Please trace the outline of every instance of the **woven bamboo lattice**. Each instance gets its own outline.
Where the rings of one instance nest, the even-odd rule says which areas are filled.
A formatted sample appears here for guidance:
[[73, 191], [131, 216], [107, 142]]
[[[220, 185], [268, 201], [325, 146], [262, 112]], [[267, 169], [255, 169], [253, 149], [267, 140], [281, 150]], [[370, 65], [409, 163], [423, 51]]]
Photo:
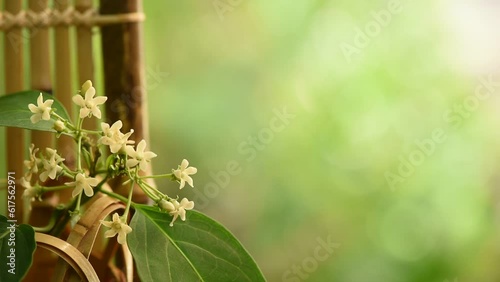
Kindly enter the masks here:
[[134, 13], [110, 15], [99, 15], [97, 10], [89, 7], [83, 11], [78, 11], [73, 7], [69, 7], [64, 10], [45, 9], [39, 12], [31, 10], [24, 11], [24, 10], [18, 12], [16, 15], [8, 12], [0, 12], [0, 30], [7, 31], [12, 28], [42, 28], [58, 26], [83, 26], [88, 27], [112, 24], [116, 24], [130, 22], [138, 22], [143, 21], [145, 17], [143, 13]]
[[[95, 65], [103, 65], [102, 80], [108, 101], [106, 106], [107, 118], [109, 122], [125, 117], [123, 130], [135, 129], [134, 137], [136, 140], [148, 139], [146, 123], [145, 87], [142, 48], [141, 22], [145, 19], [141, 0], [101, 0], [98, 7], [93, 6], [94, 0], [31, 0], [27, 1], [15, 0], [0, 1], [0, 31], [3, 35], [4, 63], [4, 85], [5, 93], [13, 93], [30, 89], [42, 90], [53, 94], [68, 110], [69, 114], [73, 116], [71, 98], [82, 83], [87, 80], [95, 80]], [[28, 137], [22, 129], [6, 128], [7, 157], [6, 162], [6, 170], [15, 172], [18, 179], [23, 173], [23, 161], [26, 157], [25, 140], [40, 148], [55, 147], [65, 156], [71, 166], [74, 144], [72, 139], [63, 136], [56, 141], [51, 134], [33, 131]], [[89, 253], [81, 246], [88, 246], [88, 242], [78, 244], [67, 241], [91, 260], [98, 276], [102, 279], [131, 280], [130, 256], [122, 254], [122, 271], [116, 267], [109, 264], [110, 254], [120, 250], [117, 246], [111, 245], [106, 246], [96, 240], [94, 247], [104, 249], [100, 254]], [[56, 203], [67, 201], [72, 196], [67, 193], [62, 192], [49, 197], [42, 202], [34, 202], [30, 218], [23, 213], [22, 188], [18, 187], [16, 191], [16, 207], [18, 223], [27, 222], [35, 226], [43, 226], [47, 223]], [[39, 281], [38, 277], [50, 277], [54, 275], [72, 280], [76, 273], [85, 273], [80, 271], [70, 272], [64, 276], [60, 269], [68, 268], [60, 263], [55, 267], [56, 256], [51, 252], [40, 249], [36, 251], [32, 269], [24, 281]], [[96, 233], [95, 227], [84, 226], [78, 229], [82, 238], [91, 237], [87, 232]], [[93, 42], [100, 38], [101, 45], [98, 51]], [[138, 193], [133, 195], [141, 203], [141, 195]], [[75, 239], [76, 234], [65, 234]], [[94, 61], [102, 57], [103, 62]], [[29, 54], [29, 58], [25, 58], [25, 53]], [[99, 51], [102, 56], [95, 56]], [[129, 103], [122, 103], [123, 99]], [[108, 107], [115, 104], [115, 108]]]

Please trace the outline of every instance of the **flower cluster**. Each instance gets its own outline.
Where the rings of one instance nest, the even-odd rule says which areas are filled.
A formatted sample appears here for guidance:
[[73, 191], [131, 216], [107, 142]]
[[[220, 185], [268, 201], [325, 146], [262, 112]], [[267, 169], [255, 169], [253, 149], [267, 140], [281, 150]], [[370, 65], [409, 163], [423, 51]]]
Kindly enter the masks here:
[[[123, 245], [126, 241], [126, 235], [132, 231], [131, 227], [127, 224], [130, 206], [132, 206], [132, 191], [135, 186], [139, 186], [147, 196], [153, 200], [160, 209], [168, 213], [172, 218], [170, 227], [179, 217], [182, 221], [186, 221], [186, 211], [194, 208], [194, 202], [184, 198], [180, 202], [166, 195], [148, 183], [147, 178], [166, 177], [179, 183], [179, 189], [183, 188], [186, 183], [194, 187], [192, 176], [198, 171], [195, 167], [191, 167], [186, 159], [182, 160], [181, 164], [169, 174], [151, 175], [143, 175], [148, 172], [153, 158], [158, 157], [155, 153], [147, 150], [147, 144], [145, 140], [141, 140], [136, 144], [131, 138], [135, 130], [122, 133], [123, 123], [119, 120], [111, 124], [101, 122], [101, 130], [95, 131], [82, 128], [84, 118], [96, 117], [100, 119], [102, 115], [100, 107], [108, 100], [106, 96], [96, 96], [96, 91], [91, 82], [86, 80], [78, 94], [72, 97], [72, 101], [80, 108], [76, 124], [56, 114], [53, 108], [54, 100], [48, 99], [44, 101], [43, 94], [38, 95], [37, 105], [31, 104], [28, 107], [32, 114], [30, 122], [52, 121], [54, 129], [59, 135], [63, 134], [72, 137], [77, 144], [76, 163], [67, 163], [66, 159], [60, 156], [56, 150], [51, 148], [45, 148], [43, 154], [32, 144], [29, 150], [29, 159], [24, 162], [27, 172], [19, 183], [25, 188], [24, 197], [32, 201], [47, 192], [73, 188], [72, 194], [76, 208], [71, 213], [75, 223], [80, 217], [80, 206], [84, 195], [88, 198], [99, 192], [124, 201], [127, 206], [123, 215], [113, 214], [111, 221], [101, 221], [103, 225], [110, 229], [105, 233], [106, 237], [113, 237], [118, 235], [118, 242]], [[118, 176], [129, 178], [124, 183], [130, 183], [129, 196], [127, 201], [120, 195], [101, 189], [102, 185], [107, 181]], [[55, 180], [63, 184], [59, 186], [45, 186], [48, 179]], [[70, 181], [58, 181], [60, 175]]]
[[160, 208], [166, 211], [171, 215], [173, 216], [173, 218], [170, 224], [170, 226], [174, 226], [172, 225], [179, 216], [183, 222], [186, 218], [186, 210], [190, 210], [194, 208], [194, 202], [189, 200], [185, 198], [183, 198], [180, 203], [175, 199], [171, 199], [168, 201], [164, 199], [161, 200], [158, 204]]

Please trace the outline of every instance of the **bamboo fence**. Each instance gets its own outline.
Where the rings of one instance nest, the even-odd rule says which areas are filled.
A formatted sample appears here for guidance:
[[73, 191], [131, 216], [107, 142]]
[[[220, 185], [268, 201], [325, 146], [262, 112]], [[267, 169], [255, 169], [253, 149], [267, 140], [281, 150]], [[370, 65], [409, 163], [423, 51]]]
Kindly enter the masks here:
[[[107, 123], [120, 119], [124, 122], [124, 131], [135, 129], [133, 137], [137, 142], [143, 139], [148, 140], [146, 98], [141, 23], [144, 19], [141, 0], [103, 0], [99, 1], [85, 0], [0, 0], [0, 30], [3, 34], [5, 94], [31, 89], [35, 89], [54, 94], [72, 114], [71, 98], [82, 83], [89, 79], [103, 82], [104, 93], [108, 98], [106, 105]], [[121, 281], [132, 281], [132, 259], [126, 249], [121, 251], [116, 244], [105, 245], [97, 240], [99, 227], [98, 221], [116, 210], [123, 209], [122, 205], [108, 198], [98, 198], [89, 206], [90, 214], [81, 219], [65, 241], [43, 234], [37, 234], [37, 242], [40, 247], [35, 254], [34, 263], [25, 281], [40, 281], [39, 277], [51, 277], [55, 280], [95, 280], [97, 276], [105, 280], [111, 278]], [[23, 176], [23, 161], [27, 156], [27, 141], [40, 148], [57, 146], [58, 152], [65, 157], [68, 166], [72, 166], [74, 161], [73, 155], [74, 141], [67, 138], [54, 139], [52, 134], [34, 131], [29, 135], [20, 129], [6, 128], [6, 167], [8, 171], [15, 171], [17, 177]], [[16, 192], [16, 206], [18, 223], [26, 222], [39, 227], [46, 224], [55, 207], [55, 202], [71, 197], [66, 193], [55, 194], [34, 205], [29, 219], [23, 213], [22, 188], [18, 186]], [[133, 192], [135, 201], [146, 202], [144, 195], [138, 190]], [[122, 265], [113, 266], [109, 263], [115, 254], [121, 258]], [[102, 78], [96, 77], [95, 65], [103, 65]], [[85, 124], [92, 127], [97, 127], [96, 121]], [[96, 48], [95, 40], [101, 40], [100, 48]], [[118, 184], [113, 190], [121, 192]], [[96, 62], [96, 58], [102, 58], [102, 62]], [[55, 264], [59, 256], [60, 262]]]

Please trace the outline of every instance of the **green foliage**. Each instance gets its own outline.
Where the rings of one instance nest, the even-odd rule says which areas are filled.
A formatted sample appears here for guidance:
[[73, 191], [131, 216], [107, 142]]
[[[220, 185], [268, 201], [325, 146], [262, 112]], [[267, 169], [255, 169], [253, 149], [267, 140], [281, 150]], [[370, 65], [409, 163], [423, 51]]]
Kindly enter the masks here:
[[[33, 254], [36, 248], [35, 235], [33, 228], [29, 225], [23, 224], [16, 226], [16, 224], [8, 222], [6, 217], [0, 214], [0, 263], [2, 266], [2, 271], [0, 271], [0, 281], [9, 281], [13, 282], [21, 280], [27, 272], [31, 265], [33, 258]], [[15, 228], [14, 232], [11, 231]]]
[[173, 227], [169, 226], [171, 217], [164, 212], [160, 212], [157, 208], [140, 205], [136, 207], [136, 213], [132, 219], [130, 225], [134, 231], [127, 236], [129, 247], [137, 264], [137, 269], [142, 281], [249, 281], [256, 282], [265, 280], [257, 265], [237, 239], [219, 223], [198, 212], [188, 211], [186, 222], [176, 221]]
[[[4, 126], [21, 128], [33, 130], [56, 132], [53, 127], [55, 121], [51, 119], [50, 121], [41, 120], [35, 124], [31, 122], [30, 118], [33, 114], [28, 107], [29, 104], [36, 104], [40, 91], [30, 90], [3, 96], [0, 97], [0, 126]], [[68, 114], [63, 105], [59, 102], [51, 95], [46, 93], [42, 93], [45, 102], [48, 98], [55, 100], [51, 107], [55, 110], [58, 115], [69, 120]]]

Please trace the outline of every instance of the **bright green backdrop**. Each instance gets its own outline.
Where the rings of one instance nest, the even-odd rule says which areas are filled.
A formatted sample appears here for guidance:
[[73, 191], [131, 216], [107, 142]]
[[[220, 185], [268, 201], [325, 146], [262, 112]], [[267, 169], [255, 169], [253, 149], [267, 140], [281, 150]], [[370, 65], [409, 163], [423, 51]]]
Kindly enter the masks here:
[[[474, 96], [482, 76], [488, 78], [489, 69], [467, 65], [479, 55], [459, 44], [469, 41], [460, 30], [456, 33], [448, 12], [451, 8], [443, 1], [403, 1], [399, 12], [386, 14], [391, 1], [360, 2], [319, 0], [297, 1], [273, 0], [246, 0], [190, 1], [145, 1], [145, 53], [147, 70], [151, 140], [151, 149], [159, 155], [154, 162], [155, 172], [168, 171], [186, 157], [199, 171], [195, 178], [195, 189], [209, 196], [206, 200], [197, 197], [199, 208], [231, 229], [254, 256], [269, 281], [413, 282], [500, 281], [497, 263], [500, 257], [498, 188], [499, 123], [497, 95]], [[395, 174], [411, 158], [417, 163], [403, 182], [391, 187], [386, 180], [387, 172]], [[322, 240], [341, 244], [331, 254], [314, 257]], [[283, 128], [276, 120], [276, 111], [285, 108], [293, 116]], [[347, 58], [343, 51], [348, 44], [359, 51]], [[159, 180], [159, 186], [175, 192], [175, 184]], [[178, 196], [194, 197], [193, 190], [188, 186]], [[372, 36], [362, 37], [357, 29], [371, 28]], [[239, 165], [227, 179], [225, 173], [236, 161]], [[428, 141], [437, 129], [442, 142]], [[224, 187], [213, 178], [212, 174], [229, 183]], [[258, 144], [249, 144], [252, 135]], [[456, 112], [465, 105], [465, 112]]]

